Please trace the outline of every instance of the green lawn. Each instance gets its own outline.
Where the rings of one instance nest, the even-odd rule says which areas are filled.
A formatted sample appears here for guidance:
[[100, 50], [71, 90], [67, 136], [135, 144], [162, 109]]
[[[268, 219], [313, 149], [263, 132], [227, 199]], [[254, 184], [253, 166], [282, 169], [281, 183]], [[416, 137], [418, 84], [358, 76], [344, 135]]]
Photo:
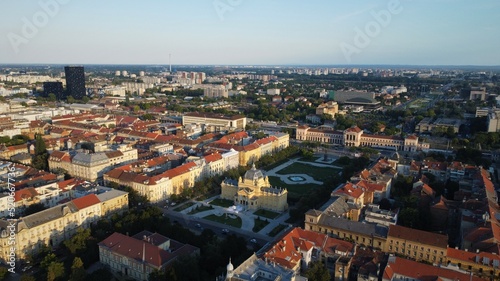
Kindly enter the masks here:
[[281, 188], [285, 188], [288, 190], [289, 194], [288, 196], [295, 196], [291, 194], [294, 194], [300, 196], [309, 193], [312, 188], [316, 188], [320, 187], [320, 185], [314, 184], [299, 184], [293, 185], [287, 184], [281, 181], [279, 177], [271, 176], [269, 176], [269, 181], [272, 186], [281, 187]]
[[278, 226], [274, 228], [271, 232], [268, 233], [269, 236], [273, 237], [275, 236], [287, 227], [286, 225], [280, 224]]
[[316, 157], [310, 158], [303, 157], [299, 158], [299, 161], [307, 162], [316, 163], [314, 162], [321, 158], [323, 157], [318, 157], [314, 156]]
[[263, 169], [267, 171], [271, 170], [276, 167], [277, 167], [282, 164], [287, 162], [291, 160], [289, 159], [284, 159], [282, 160], [277, 162], [273, 164], [269, 165], [265, 167], [261, 167], [260, 169]]
[[224, 215], [220, 216], [215, 216], [217, 215], [213, 214], [205, 217], [203, 218], [205, 219], [213, 221], [227, 225], [239, 228], [241, 228], [242, 224], [242, 222], [241, 218], [237, 217], [234, 219], [233, 219], [228, 216]]
[[208, 203], [210, 204], [227, 208], [228, 207], [230, 207], [234, 205], [234, 202], [231, 200], [224, 199], [218, 198]]
[[261, 219], [254, 219], [254, 226], [252, 230], [254, 232], [258, 232], [262, 229], [269, 224], [269, 221]]
[[281, 175], [294, 174], [306, 174], [312, 177], [316, 180], [326, 182], [333, 174], [337, 174], [341, 171], [335, 168], [319, 167], [306, 164], [302, 163], [294, 163], [288, 166], [281, 170], [276, 173]]
[[206, 206], [202, 205], [195, 208], [188, 213], [189, 214], [191, 215], [194, 214], [205, 211], [213, 209], [213, 207], [211, 206]]
[[197, 203], [192, 202], [188, 202], [174, 209], [174, 211], [180, 212], [196, 204]]
[[254, 215], [261, 216], [266, 218], [273, 219], [279, 216], [281, 214], [279, 213], [267, 210], [261, 209], [254, 212]]

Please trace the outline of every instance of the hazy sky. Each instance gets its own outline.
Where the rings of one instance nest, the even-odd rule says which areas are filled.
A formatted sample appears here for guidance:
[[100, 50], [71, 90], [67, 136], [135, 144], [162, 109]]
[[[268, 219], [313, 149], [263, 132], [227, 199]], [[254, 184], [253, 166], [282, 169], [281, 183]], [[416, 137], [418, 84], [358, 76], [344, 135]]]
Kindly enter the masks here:
[[425, 65], [500, 65], [500, 0], [356, 0], [191, 0], [147, 0], [143, 1], [111, 0], [40, 0], [36, 1], [2, 0], [0, 12], [0, 63], [119, 64], [168, 64], [170, 53], [172, 64], [267, 64], [402, 64]]

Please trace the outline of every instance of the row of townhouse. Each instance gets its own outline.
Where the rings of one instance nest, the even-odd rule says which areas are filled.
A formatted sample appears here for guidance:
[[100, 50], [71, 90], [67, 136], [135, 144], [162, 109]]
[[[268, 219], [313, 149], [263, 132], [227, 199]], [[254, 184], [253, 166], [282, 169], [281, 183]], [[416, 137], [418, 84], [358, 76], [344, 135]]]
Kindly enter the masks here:
[[447, 162], [443, 162], [430, 160], [418, 161], [413, 160], [407, 164], [398, 164], [398, 171], [401, 171], [402, 174], [408, 176], [410, 175], [416, 177], [420, 174], [429, 173], [435, 176], [437, 180], [444, 182], [448, 180], [459, 182], [467, 176], [468, 171], [474, 173], [476, 169], [476, 167], [457, 161]]
[[122, 212], [128, 209], [128, 193], [114, 189], [105, 192], [87, 195], [56, 206], [19, 219], [0, 220], [0, 260], [7, 263], [14, 254], [16, 260], [23, 259], [28, 255], [36, 254], [44, 246], [56, 247], [61, 243], [69, 238], [76, 233], [78, 227], [88, 228], [93, 223], [104, 217], [108, 217], [112, 214]]
[[420, 143], [417, 136], [411, 135], [405, 138], [394, 136], [372, 135], [366, 134], [359, 127], [355, 126], [342, 131], [334, 130], [330, 128], [311, 128], [307, 126], [298, 126], [296, 134], [296, 139], [302, 141], [308, 141], [358, 147], [361, 146], [387, 148], [391, 148], [398, 151], [410, 151], [427, 150], [430, 146], [426, 143]]
[[284, 133], [268, 132], [269, 136], [264, 138], [253, 141], [246, 132], [238, 132], [222, 137], [220, 140], [204, 145], [204, 148], [208, 150], [225, 151], [236, 150], [239, 154], [239, 166], [247, 166], [257, 161], [263, 156], [277, 152], [288, 147], [289, 145], [289, 135]]
[[[186, 188], [192, 188], [196, 181], [213, 176], [221, 174], [230, 169], [238, 167], [238, 152], [232, 150], [225, 153], [213, 153], [186, 163], [174, 168], [159, 171], [155, 174], [143, 169], [152, 168], [150, 167], [145, 167], [141, 170], [136, 169], [137, 164], [133, 163], [114, 169], [103, 175], [106, 183], [113, 182], [120, 185], [131, 187], [140, 194], [147, 197], [152, 202], [157, 202], [168, 199], [173, 194], [179, 194]], [[151, 164], [158, 161], [159, 157], [151, 160]]]
[[414, 229], [397, 225], [390, 225], [389, 227], [377, 224], [353, 221], [348, 219], [332, 216], [327, 213], [311, 210], [306, 213], [305, 220], [305, 229], [327, 234], [342, 239], [355, 242], [356, 244], [368, 246], [386, 252], [408, 257], [420, 261], [424, 261], [443, 265], [446, 261], [446, 256], [448, 236]]
[[353, 255], [356, 249], [352, 243], [330, 237], [326, 235], [299, 228], [294, 228], [289, 230], [286, 234], [269, 247], [262, 256], [254, 254], [241, 264], [235, 268], [230, 259], [226, 269], [226, 273], [221, 280], [234, 281], [269, 280], [284, 280], [291, 281], [308, 280], [301, 275], [309, 266], [311, 262], [320, 260], [331, 259], [336, 259], [340, 257], [350, 259]]
[[397, 176], [397, 172], [393, 167], [396, 165], [391, 160], [385, 159], [381, 159], [369, 169], [365, 169], [351, 178], [349, 182], [341, 185], [332, 192], [332, 196], [337, 197], [342, 197], [348, 206], [345, 212], [339, 215], [353, 220], [358, 221], [361, 216], [361, 210], [367, 205], [380, 202], [380, 200], [389, 198], [393, 179]]

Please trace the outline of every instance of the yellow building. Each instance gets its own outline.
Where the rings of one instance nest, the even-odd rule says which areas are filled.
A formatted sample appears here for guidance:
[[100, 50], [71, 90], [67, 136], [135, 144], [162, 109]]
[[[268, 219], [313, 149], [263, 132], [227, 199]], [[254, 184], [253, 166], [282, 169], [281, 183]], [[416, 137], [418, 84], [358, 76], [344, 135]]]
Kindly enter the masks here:
[[311, 128], [307, 126], [298, 126], [296, 133], [296, 139], [303, 141], [311, 141], [315, 142], [337, 144], [347, 146], [352, 146], [356, 147], [363, 146], [373, 147], [390, 148], [400, 151], [413, 151], [429, 149], [429, 143], [422, 143], [418, 141], [418, 137], [411, 135], [405, 138], [402, 138], [398, 136], [393, 136], [373, 135], [365, 134], [359, 127], [355, 126], [347, 129], [343, 131], [335, 130], [328, 128], [323, 129], [319, 128]]
[[316, 210], [309, 210], [305, 215], [305, 224], [304, 229], [322, 233], [330, 235], [332, 237], [337, 238], [356, 243], [360, 245], [369, 246], [379, 250], [385, 250], [388, 230], [385, 226], [369, 223], [364, 223], [343, 218]]
[[237, 182], [233, 180], [226, 180], [221, 185], [221, 198], [234, 201], [234, 204], [242, 206], [246, 209], [252, 210], [265, 209], [280, 212], [284, 211], [288, 208], [287, 199], [288, 190], [269, 186], [270, 184], [268, 178], [261, 170], [257, 170], [254, 164], [251, 169], [245, 173], [244, 177], [239, 179]]
[[336, 114], [340, 111], [338, 110], [339, 108], [338, 103], [334, 101], [329, 101], [329, 102], [321, 104], [316, 108], [316, 115], [320, 115], [320, 116], [324, 114], [329, 115], [333, 118], [335, 118], [335, 114]]
[[28, 254], [36, 254], [44, 246], [55, 247], [75, 234], [78, 227], [89, 227], [89, 225], [98, 221], [99, 219], [115, 212], [120, 212], [128, 209], [128, 192], [113, 190], [96, 195], [91, 194], [75, 199], [71, 201], [33, 214], [22, 218], [9, 220], [0, 219], [0, 261], [7, 262], [13, 260], [25, 259]]
[[447, 235], [438, 234], [424, 231], [396, 225], [390, 225], [387, 240], [387, 247], [386, 252], [402, 255], [416, 260], [417, 261], [425, 261], [433, 263], [444, 263], [446, 258], [447, 245], [448, 239]]

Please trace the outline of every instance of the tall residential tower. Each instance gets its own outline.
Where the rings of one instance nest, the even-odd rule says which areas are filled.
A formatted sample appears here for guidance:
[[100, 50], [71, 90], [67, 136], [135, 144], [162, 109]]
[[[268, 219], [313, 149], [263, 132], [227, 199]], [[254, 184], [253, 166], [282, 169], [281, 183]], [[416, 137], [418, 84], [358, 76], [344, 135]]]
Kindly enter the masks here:
[[85, 83], [84, 66], [65, 66], [66, 88], [66, 97], [71, 96], [76, 99], [82, 99], [86, 94]]

